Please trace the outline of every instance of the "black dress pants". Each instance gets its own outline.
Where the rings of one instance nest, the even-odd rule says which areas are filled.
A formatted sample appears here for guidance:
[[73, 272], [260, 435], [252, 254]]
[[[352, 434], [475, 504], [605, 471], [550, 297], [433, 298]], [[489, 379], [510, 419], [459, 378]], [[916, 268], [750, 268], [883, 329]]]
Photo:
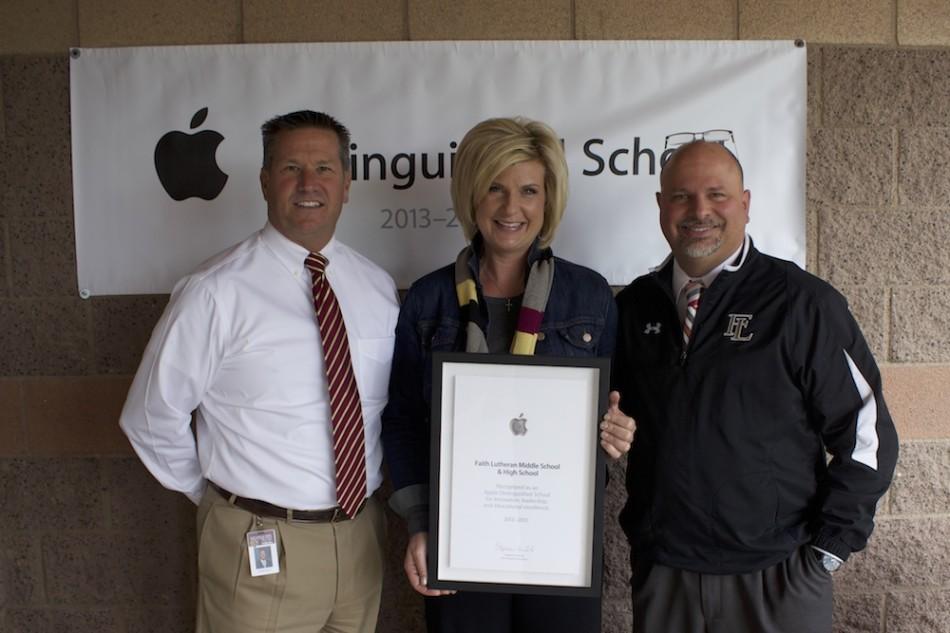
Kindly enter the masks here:
[[453, 595], [425, 599], [426, 620], [428, 633], [599, 633], [601, 620], [601, 602], [599, 598], [586, 598], [514, 594], [467, 592], [461, 591]]

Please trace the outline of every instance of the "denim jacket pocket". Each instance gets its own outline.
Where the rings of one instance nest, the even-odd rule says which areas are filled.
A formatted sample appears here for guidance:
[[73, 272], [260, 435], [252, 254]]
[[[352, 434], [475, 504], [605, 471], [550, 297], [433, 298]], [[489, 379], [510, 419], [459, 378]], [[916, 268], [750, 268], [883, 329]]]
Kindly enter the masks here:
[[417, 324], [417, 329], [423, 353], [428, 353], [435, 351], [453, 351], [455, 347], [459, 332], [459, 322], [453, 319], [443, 319], [439, 320], [422, 321]]
[[456, 319], [442, 319], [421, 321], [416, 324], [420, 347], [419, 352], [423, 360], [422, 373], [422, 392], [425, 396], [427, 412], [430, 405], [429, 399], [431, 394], [432, 376], [432, 352], [439, 351], [455, 351], [459, 332], [459, 323]]
[[577, 356], [588, 356], [595, 355], [604, 329], [604, 319], [596, 317], [579, 317], [574, 319], [543, 325], [539, 333], [539, 353], [550, 355]]

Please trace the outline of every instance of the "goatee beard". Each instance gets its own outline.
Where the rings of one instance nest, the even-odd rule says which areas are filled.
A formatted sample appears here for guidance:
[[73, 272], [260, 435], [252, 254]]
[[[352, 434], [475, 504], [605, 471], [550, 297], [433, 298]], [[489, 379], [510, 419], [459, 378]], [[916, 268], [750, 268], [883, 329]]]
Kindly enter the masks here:
[[722, 246], [722, 238], [718, 237], [712, 242], [701, 240], [687, 244], [684, 250], [685, 254], [691, 258], [702, 258], [707, 257], [715, 253]]

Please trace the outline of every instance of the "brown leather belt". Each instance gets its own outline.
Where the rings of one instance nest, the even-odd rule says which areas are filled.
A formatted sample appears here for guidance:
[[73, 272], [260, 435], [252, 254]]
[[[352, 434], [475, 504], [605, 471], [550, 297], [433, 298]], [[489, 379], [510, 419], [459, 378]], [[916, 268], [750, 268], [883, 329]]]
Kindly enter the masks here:
[[[328, 523], [345, 521], [350, 519], [339, 506], [330, 509], [318, 510], [298, 510], [285, 508], [268, 503], [264, 501], [237, 496], [214, 483], [209, 481], [209, 485], [231, 504], [256, 515], [301, 522], [322, 523]], [[364, 500], [353, 517], [358, 516], [366, 506], [366, 500]]]

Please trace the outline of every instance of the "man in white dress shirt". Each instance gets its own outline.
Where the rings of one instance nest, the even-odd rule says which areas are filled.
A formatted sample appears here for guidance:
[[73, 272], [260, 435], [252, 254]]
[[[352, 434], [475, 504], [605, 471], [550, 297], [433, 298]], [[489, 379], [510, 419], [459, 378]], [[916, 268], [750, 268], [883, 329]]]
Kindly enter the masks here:
[[[185, 493], [198, 507], [199, 594], [197, 604], [197, 631], [303, 631], [368, 632], [375, 630], [384, 562], [385, 522], [381, 505], [372, 495], [381, 483], [380, 415], [385, 405], [398, 303], [394, 282], [383, 270], [333, 237], [351, 182], [347, 153], [350, 142], [348, 130], [327, 114], [305, 111], [279, 116], [262, 125], [264, 155], [260, 181], [269, 221], [260, 232], [209, 260], [178, 283], [148, 345], [119, 422], [144, 464], [165, 487]], [[303, 264], [311, 253], [328, 259], [325, 276], [339, 304], [362, 413], [365, 460], [365, 500], [348, 516], [337, 497], [334, 436], [321, 332], [314, 306], [311, 273]], [[270, 573], [254, 576], [252, 547], [275, 542], [277, 555]], [[190, 423], [196, 409], [194, 435]]]

